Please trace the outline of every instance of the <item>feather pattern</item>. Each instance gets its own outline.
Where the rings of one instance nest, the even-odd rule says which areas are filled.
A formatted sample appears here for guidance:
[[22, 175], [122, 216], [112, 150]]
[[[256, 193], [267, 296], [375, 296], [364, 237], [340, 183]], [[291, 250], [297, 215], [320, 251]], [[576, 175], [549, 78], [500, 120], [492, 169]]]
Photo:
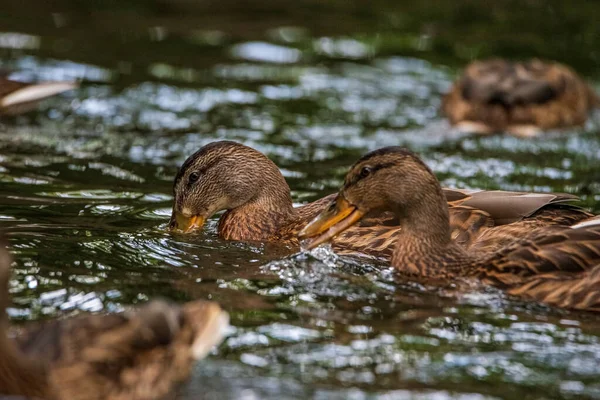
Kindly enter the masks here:
[[453, 125], [484, 133], [507, 131], [516, 135], [525, 136], [544, 130], [582, 125], [586, 120], [590, 111], [600, 103], [593, 89], [587, 84], [569, 67], [557, 63], [534, 60], [522, 62], [512, 62], [500, 59], [494, 59], [483, 61], [475, 61], [467, 66], [462, 76], [454, 83], [449, 92], [443, 99], [442, 110]]
[[[174, 205], [172, 222], [177, 219], [177, 214], [189, 209], [191, 214], [201, 214], [204, 219], [221, 210], [227, 210], [220, 219], [218, 227], [219, 236], [227, 240], [250, 241], [275, 241], [298, 247], [297, 234], [335, 199], [335, 195], [330, 195], [294, 209], [289, 187], [276, 165], [263, 154], [249, 147], [234, 142], [224, 141], [206, 145], [187, 159], [178, 173], [174, 185]], [[564, 204], [578, 198], [568, 194], [538, 194], [502, 191], [486, 191], [476, 192], [453, 189], [442, 189], [449, 206], [452, 236], [457, 242], [466, 247], [472, 246], [484, 232], [487, 246], [494, 249], [494, 231], [499, 225], [510, 224], [514, 226], [514, 231], [506, 231], [506, 235], [519, 235], [523, 232], [518, 228], [520, 222], [529, 221], [522, 229], [530, 229], [530, 225], [571, 224], [591, 216], [582, 209]], [[391, 257], [400, 227], [393, 213], [378, 211], [333, 239], [332, 246], [338, 252], [387, 258]], [[197, 172], [202, 178], [190, 185], [188, 177]]]
[[[482, 253], [489, 253], [513, 243], [517, 239], [537, 228], [553, 226], [569, 226], [592, 217], [590, 213], [577, 206], [564, 204], [565, 201], [572, 201], [578, 199], [573, 195], [552, 193], [535, 196], [536, 202], [530, 202], [530, 193], [495, 191], [484, 191], [467, 193], [462, 199], [448, 202], [451, 237], [453, 241], [466, 249], [472, 249]], [[384, 224], [374, 225], [367, 220], [362, 227], [363, 221], [334, 237], [331, 244], [338, 253], [347, 255], [359, 253], [386, 259], [390, 259], [401, 231], [401, 223], [389, 216]], [[465, 204], [478, 205], [481, 209], [471, 207]], [[305, 221], [301, 227], [307, 226]]]
[[[540, 203], [553, 206], [529, 209], [517, 204], [514, 208], [522, 220], [499, 226], [490, 225], [492, 218], [478, 220], [477, 224], [470, 218], [463, 219], [468, 225], [481, 225], [482, 229], [474, 239], [468, 234], [457, 237], [452, 224], [452, 207], [448, 207], [447, 199], [432, 171], [414, 154], [404, 149], [390, 147], [373, 152], [359, 160], [348, 172], [345, 185], [338, 195], [344, 202], [337, 201], [338, 209], [346, 208], [359, 217], [367, 214], [374, 208], [394, 212], [402, 228], [391, 238], [395, 242], [391, 263], [402, 276], [446, 282], [461, 278], [475, 278], [481, 282], [503, 288], [510, 294], [566, 308], [600, 311], [600, 217], [564, 203], [572, 198], [568, 195], [549, 195], [548, 201]], [[299, 234], [303, 239], [315, 233], [329, 239], [329, 232], [342, 235], [349, 224], [337, 220], [330, 207], [328, 212], [319, 216]], [[379, 165], [389, 165], [375, 173], [359, 178], [360, 169]], [[539, 200], [538, 195], [534, 196], [505, 192], [500, 196], [511, 200], [532, 197]], [[488, 201], [489, 194], [484, 192], [483, 199], [468, 199], [461, 204], [482, 204]], [[500, 221], [512, 221], [512, 216], [499, 213]], [[332, 226], [327, 218], [338, 222]], [[320, 243], [319, 238], [313, 238], [313, 243]]]
[[136, 310], [120, 314], [79, 316], [74, 318], [45, 322], [38, 326], [21, 329], [16, 339], [7, 338], [8, 322], [4, 311], [8, 302], [7, 287], [9, 268], [7, 252], [3, 247], [0, 251], [0, 276], [2, 308], [2, 330], [0, 338], [0, 393], [52, 399], [97, 400], [137, 399], [141, 400], [160, 399], [170, 393], [175, 385], [187, 377], [194, 360], [204, 357], [212, 347], [220, 342], [229, 321], [226, 315], [215, 302], [195, 301], [180, 306], [163, 301], [153, 301]]

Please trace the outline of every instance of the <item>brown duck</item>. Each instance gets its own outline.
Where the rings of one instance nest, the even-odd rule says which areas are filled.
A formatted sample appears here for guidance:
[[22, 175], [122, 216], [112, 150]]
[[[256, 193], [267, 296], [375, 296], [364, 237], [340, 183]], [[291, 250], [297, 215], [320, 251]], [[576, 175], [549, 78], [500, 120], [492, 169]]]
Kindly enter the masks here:
[[27, 112], [32, 110], [43, 100], [66, 91], [77, 88], [78, 84], [74, 82], [51, 82], [29, 83], [11, 80], [0, 75], [0, 115], [15, 115]]
[[8, 322], [5, 310], [9, 302], [8, 289], [10, 258], [3, 245], [0, 251], [0, 379], [0, 394], [40, 398], [40, 399], [99, 400], [135, 399], [139, 400], [162, 399], [179, 383], [188, 376], [193, 360], [204, 357], [213, 346], [221, 341], [228, 322], [228, 316], [216, 303], [201, 301], [187, 303], [181, 307], [164, 301], [153, 301], [135, 311], [118, 314], [85, 316], [48, 322], [34, 328], [24, 328], [16, 339], [7, 338]]
[[547, 226], [523, 232], [520, 237], [511, 237], [510, 244], [490, 252], [479, 252], [476, 244], [468, 250], [452, 241], [447, 201], [435, 176], [419, 157], [407, 150], [397, 147], [388, 147], [369, 153], [352, 166], [345, 179], [344, 186], [329, 207], [306, 227], [299, 235], [301, 239], [312, 238], [307, 247], [312, 248], [336, 236], [356, 223], [365, 215], [376, 210], [393, 212], [402, 227], [396, 236], [396, 244], [390, 263], [404, 276], [447, 282], [457, 278], [478, 278], [485, 283], [495, 285], [505, 289], [510, 293], [561, 307], [600, 311], [600, 221], [596, 218], [569, 227]]
[[516, 136], [527, 137], [535, 136], [545, 130], [583, 125], [592, 109], [600, 104], [598, 97], [590, 86], [586, 83], [569, 67], [553, 62], [543, 62], [536, 59], [524, 62], [513, 62], [500, 59], [494, 59], [485, 61], [476, 61], [468, 65], [463, 74], [452, 86], [442, 103], [442, 110], [452, 124], [465, 131], [484, 134], [506, 131]]
[[[218, 235], [227, 240], [250, 241], [277, 241], [297, 245], [297, 234], [305, 225], [328, 205], [333, 196], [326, 197], [309, 204], [294, 208], [288, 184], [275, 164], [260, 152], [238, 143], [229, 141], [221, 141], [208, 144], [189, 157], [181, 167], [174, 181], [174, 204], [170, 225], [172, 229], [187, 233], [201, 228], [207, 219], [219, 211], [226, 210], [219, 222]], [[469, 192], [452, 189], [442, 189], [450, 208], [452, 237], [459, 243], [467, 247], [474, 245], [481, 232], [503, 225], [514, 227], [514, 222], [524, 230], [537, 226], [554, 225], [570, 225], [591, 216], [581, 209], [564, 203], [575, 200], [574, 196], [562, 194], [541, 194], [497, 191]], [[399, 228], [397, 221], [391, 213], [371, 216], [334, 239], [333, 245], [336, 250], [343, 253], [357, 253], [390, 258]], [[485, 237], [487, 248], [494, 248], [493, 234], [488, 232]]]

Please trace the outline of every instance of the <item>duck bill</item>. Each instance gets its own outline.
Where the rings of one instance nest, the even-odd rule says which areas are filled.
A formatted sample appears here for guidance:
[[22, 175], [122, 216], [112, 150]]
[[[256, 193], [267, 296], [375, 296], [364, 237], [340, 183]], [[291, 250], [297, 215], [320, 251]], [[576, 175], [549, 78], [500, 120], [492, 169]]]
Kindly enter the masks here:
[[357, 209], [357, 207], [348, 202], [342, 195], [338, 195], [335, 201], [324, 211], [312, 221], [300, 232], [298, 236], [300, 240], [309, 239], [308, 243], [304, 243], [303, 247], [308, 250], [312, 249], [328, 241], [355, 224], [364, 216], [363, 212]]
[[188, 217], [174, 210], [171, 217], [170, 226], [171, 231], [180, 231], [184, 233], [189, 233], [202, 228], [205, 222], [205, 217], [197, 215]]

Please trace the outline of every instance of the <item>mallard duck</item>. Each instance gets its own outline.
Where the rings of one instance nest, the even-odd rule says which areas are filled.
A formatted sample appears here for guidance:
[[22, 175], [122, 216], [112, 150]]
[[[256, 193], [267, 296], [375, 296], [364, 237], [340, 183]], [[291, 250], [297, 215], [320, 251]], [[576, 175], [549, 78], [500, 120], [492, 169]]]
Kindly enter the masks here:
[[0, 115], [15, 115], [27, 112], [35, 108], [39, 102], [43, 100], [63, 92], [77, 88], [78, 84], [74, 82], [51, 82], [29, 83], [11, 80], [4, 77], [0, 76]]
[[492, 252], [480, 252], [475, 248], [467, 250], [452, 240], [448, 205], [441, 187], [434, 174], [416, 154], [399, 147], [387, 147], [367, 154], [352, 166], [345, 179], [344, 185], [335, 200], [299, 234], [300, 239], [311, 239], [306, 247], [312, 248], [334, 237], [355, 224], [368, 214], [376, 210], [394, 212], [402, 228], [398, 233], [391, 263], [402, 276], [446, 282], [461, 278], [477, 278], [484, 283], [498, 286], [513, 294], [561, 307], [600, 311], [600, 220], [595, 218], [571, 227], [547, 226], [522, 232], [520, 237], [512, 237], [511, 243]]
[[163, 301], [153, 301], [136, 310], [119, 314], [83, 316], [62, 320], [50, 321], [34, 328], [23, 328], [16, 339], [10, 339], [7, 335], [8, 323], [5, 311], [8, 304], [8, 287], [10, 258], [3, 245], [0, 251], [0, 330], [0, 394], [28, 396], [44, 399], [104, 399], [136, 399], [140, 400], [161, 399], [189, 374], [193, 360], [203, 358], [214, 345], [220, 342], [228, 323], [228, 317], [215, 302], [195, 301], [180, 306]]
[[600, 104], [599, 99], [591, 87], [587, 84], [569, 67], [553, 62], [543, 62], [536, 59], [524, 62], [513, 62], [500, 59], [494, 59], [485, 61], [476, 61], [468, 65], [463, 74], [452, 86], [448, 94], [443, 98], [442, 110], [452, 124], [463, 130], [476, 133], [487, 134], [505, 131], [517, 136], [526, 137], [536, 136], [543, 130], [583, 125], [592, 109]]
[[[204, 146], [185, 161], [174, 180], [174, 202], [170, 225], [171, 229], [187, 233], [201, 229], [207, 219], [219, 211], [227, 210], [220, 219], [218, 226], [218, 235], [226, 240], [249, 241], [277, 241], [297, 245], [297, 234], [305, 225], [328, 205], [333, 196], [328, 196], [309, 204], [294, 208], [287, 182], [275, 164], [263, 154], [247, 146], [232, 141], [217, 141]], [[482, 229], [527, 220], [530, 225], [572, 224], [591, 216], [579, 208], [565, 204], [577, 197], [563, 194], [540, 194], [496, 191], [470, 192], [453, 189], [442, 189], [451, 209], [451, 224], [454, 238], [466, 247], [472, 245]], [[371, 215], [371, 217], [334, 239], [333, 245], [336, 250], [343, 253], [358, 253], [381, 257], [390, 257], [398, 225], [391, 214]]]

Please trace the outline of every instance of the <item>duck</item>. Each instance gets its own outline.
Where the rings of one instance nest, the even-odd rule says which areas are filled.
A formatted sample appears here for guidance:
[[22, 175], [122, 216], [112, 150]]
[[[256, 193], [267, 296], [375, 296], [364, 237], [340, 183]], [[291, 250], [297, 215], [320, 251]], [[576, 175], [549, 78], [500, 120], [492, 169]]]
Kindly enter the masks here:
[[4, 244], [0, 248], [0, 364], [0, 395], [22, 396], [26, 398], [52, 399], [105, 400], [129, 399], [142, 400], [162, 399], [189, 375], [193, 362], [206, 356], [212, 348], [220, 342], [228, 326], [228, 316], [217, 303], [198, 300], [179, 305], [162, 300], [154, 300], [138, 308], [123, 313], [102, 315], [83, 315], [66, 319], [48, 321], [36, 326], [25, 326], [19, 330], [17, 337], [8, 336], [10, 328], [6, 310], [9, 305], [10, 256]]
[[[172, 231], [178, 233], [190, 233], [201, 230], [207, 220], [219, 211], [226, 211], [219, 219], [217, 231], [221, 239], [239, 241], [279, 242], [294, 248], [299, 246], [297, 235], [310, 221], [326, 208], [335, 195], [330, 195], [299, 207], [293, 206], [289, 185], [274, 162], [257, 150], [233, 141], [217, 141], [205, 145], [185, 160], [174, 179], [173, 190], [173, 207], [169, 226]], [[539, 225], [572, 225], [592, 215], [570, 203], [578, 198], [568, 194], [547, 194], [501, 191], [473, 191], [445, 188], [443, 192], [450, 209], [452, 232], [453, 238], [466, 247], [473, 245], [484, 229], [522, 222], [524, 230]], [[341, 254], [390, 258], [399, 226], [391, 213], [381, 213], [364, 219], [361, 223], [336, 237], [332, 243], [335, 250]], [[493, 249], [494, 241], [487, 237], [487, 246]]]
[[448, 119], [450, 124], [462, 131], [481, 134], [491, 134], [505, 131], [517, 137], [535, 137], [548, 130], [580, 126], [584, 124], [592, 110], [600, 105], [600, 99], [591, 87], [574, 70], [560, 63], [535, 59], [524, 61], [512, 61], [497, 58], [474, 61], [468, 65], [461, 76], [453, 83], [449, 91], [442, 99], [441, 111]]
[[47, 82], [32, 83], [28, 83], [9, 79], [4, 76], [0, 76], [0, 116], [13, 116], [25, 113], [35, 109], [40, 102], [48, 98], [67, 91], [72, 90], [78, 87], [78, 83], [74, 82], [55, 82], [51, 81]]
[[438, 283], [445, 283], [463, 280], [499, 287], [509, 294], [563, 308], [600, 312], [600, 220], [596, 215], [571, 226], [543, 226], [523, 232], [509, 243], [491, 252], [478, 250], [476, 246], [468, 250], [452, 240], [448, 205], [442, 189], [434, 173], [415, 153], [400, 147], [386, 147], [366, 154], [351, 167], [338, 194], [328, 207], [299, 233], [299, 239], [304, 241], [306, 249], [311, 249], [332, 239], [375, 210], [391, 212], [397, 217], [402, 228], [396, 236], [394, 249], [390, 262], [399, 277]]

